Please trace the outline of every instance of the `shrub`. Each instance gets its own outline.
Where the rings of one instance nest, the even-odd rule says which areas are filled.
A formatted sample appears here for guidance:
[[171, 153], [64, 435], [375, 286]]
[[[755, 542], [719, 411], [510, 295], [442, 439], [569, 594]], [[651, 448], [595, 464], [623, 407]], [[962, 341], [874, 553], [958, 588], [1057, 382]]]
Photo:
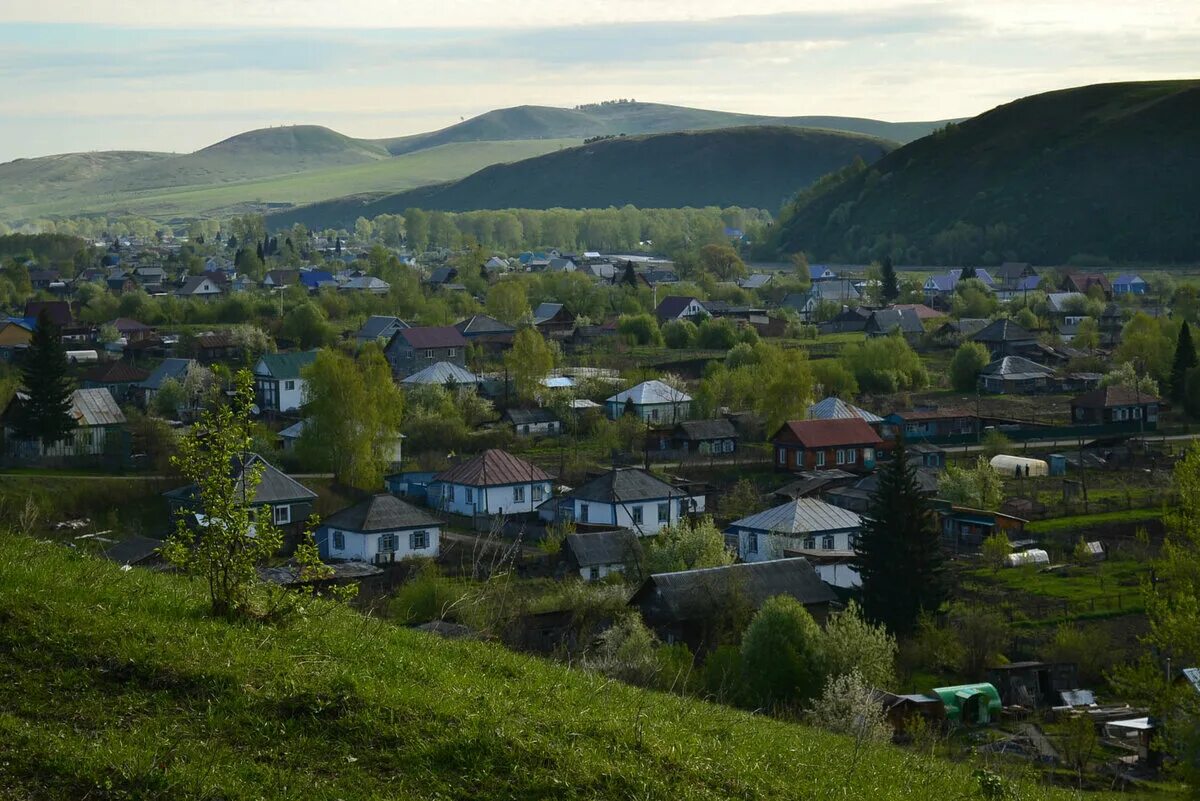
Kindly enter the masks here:
[[754, 617], [744, 635], [741, 650], [749, 695], [753, 703], [768, 709], [779, 710], [798, 707], [817, 695], [824, 685], [825, 661], [822, 646], [822, 632], [806, 608], [791, 596], [777, 596], [768, 600]]
[[836, 733], [852, 737], [857, 743], [868, 742], [882, 743], [891, 740], [892, 729], [884, 713], [882, 705], [875, 699], [871, 685], [856, 669], [848, 673], [831, 677], [820, 695], [808, 710], [806, 717], [814, 725]]
[[689, 320], [673, 320], [661, 326], [661, 334], [667, 347], [673, 349], [684, 349], [694, 347], [698, 334], [697, 326]]
[[949, 365], [949, 373], [952, 387], [959, 391], [971, 391], [975, 389], [979, 373], [989, 362], [990, 358], [986, 347], [976, 342], [965, 342], [959, 347]]
[[894, 680], [894, 666], [897, 649], [896, 639], [882, 626], [870, 623], [863, 618], [861, 608], [852, 600], [845, 610], [831, 615], [824, 628], [823, 645], [827, 673], [832, 677], [842, 677], [852, 673], [870, 686], [886, 688], [892, 685]]

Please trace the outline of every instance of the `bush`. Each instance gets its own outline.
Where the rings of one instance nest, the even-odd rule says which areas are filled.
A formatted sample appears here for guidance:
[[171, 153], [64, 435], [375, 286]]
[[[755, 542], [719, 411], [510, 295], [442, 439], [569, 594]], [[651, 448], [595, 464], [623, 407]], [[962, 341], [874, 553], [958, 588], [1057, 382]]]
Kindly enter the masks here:
[[949, 365], [949, 373], [952, 387], [959, 391], [971, 391], [975, 389], [979, 373], [986, 367], [990, 360], [989, 354], [985, 346], [976, 342], [965, 342], [959, 347]]
[[861, 608], [852, 600], [845, 610], [831, 615], [825, 626], [823, 644], [827, 674], [832, 677], [841, 677], [853, 673], [870, 686], [885, 688], [892, 686], [895, 677], [894, 666], [897, 649], [896, 639], [882, 626], [870, 623], [863, 618]]
[[620, 336], [629, 344], [642, 346], [651, 345], [662, 345], [663, 339], [656, 320], [654, 316], [648, 313], [633, 315], [622, 315], [619, 319], [617, 329]]
[[843, 362], [837, 359], [818, 359], [811, 362], [811, 368], [816, 386], [817, 394], [823, 397], [835, 396], [847, 400], [852, 399], [858, 395], [859, 387], [854, 375]]
[[442, 575], [435, 564], [429, 562], [412, 579], [400, 587], [389, 603], [389, 613], [392, 618], [405, 625], [412, 625], [437, 620], [462, 621], [462, 607], [468, 595], [465, 587]]
[[1114, 666], [1115, 658], [1111, 637], [1103, 628], [1093, 626], [1086, 629], [1070, 625], [1061, 625], [1055, 631], [1053, 639], [1041, 648], [1041, 654], [1046, 661], [1075, 663], [1077, 667], [1079, 680], [1082, 686], [1095, 686], [1104, 681], [1105, 674]]
[[821, 694], [807, 712], [807, 719], [814, 725], [839, 734], [850, 736], [857, 742], [887, 742], [891, 739], [892, 729], [884, 713], [882, 705], [874, 696], [871, 685], [856, 669], [850, 672], [830, 678]]
[[751, 702], [769, 710], [783, 710], [798, 707], [817, 695], [824, 685], [825, 661], [822, 645], [822, 632], [806, 608], [791, 596], [777, 596], [768, 600], [753, 618], [743, 637], [741, 652]]
[[700, 683], [706, 695], [715, 702], [737, 705], [745, 702], [745, 679], [740, 649], [733, 645], [723, 645], [710, 652], [704, 663], [701, 674]]
[[693, 322], [686, 320], [673, 320], [661, 326], [661, 334], [667, 347], [673, 349], [684, 349], [694, 347], [698, 334], [697, 326]]
[[700, 348], [716, 350], [728, 350], [738, 343], [738, 333], [733, 324], [728, 319], [706, 318], [698, 327], [697, 344]]
[[862, 392], [874, 394], [889, 394], [901, 390], [920, 389], [928, 384], [928, 376], [921, 359], [902, 337], [895, 335], [872, 338], [861, 344], [848, 345], [842, 352], [842, 361], [854, 376]]

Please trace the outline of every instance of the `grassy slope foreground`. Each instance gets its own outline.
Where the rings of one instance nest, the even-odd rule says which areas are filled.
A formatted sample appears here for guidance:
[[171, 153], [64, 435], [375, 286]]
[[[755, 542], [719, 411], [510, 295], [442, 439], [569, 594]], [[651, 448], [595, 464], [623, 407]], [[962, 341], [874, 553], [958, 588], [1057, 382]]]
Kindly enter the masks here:
[[278, 224], [300, 221], [312, 226], [352, 224], [356, 217], [401, 212], [407, 207], [454, 211], [512, 208], [599, 208], [629, 204], [645, 208], [727, 205], [775, 209], [796, 192], [827, 173], [849, 164], [857, 155], [870, 164], [893, 148], [893, 143], [856, 134], [810, 129], [779, 127], [749, 127], [607, 139], [510, 164], [491, 166], [456, 182], [419, 188], [368, 202], [350, 198], [285, 212]]
[[782, 244], [787, 251], [803, 250], [818, 258], [862, 259], [880, 255], [872, 246], [896, 235], [911, 252], [903, 258], [959, 262], [948, 243], [938, 244], [935, 237], [961, 220], [981, 228], [1002, 223], [1010, 228], [1009, 245], [1019, 259], [1051, 264], [1061, 263], [1075, 254], [1091, 253], [1124, 260], [1192, 260], [1200, 250], [1200, 195], [1195, 190], [1200, 178], [1200, 81], [1097, 85], [1037, 95], [1010, 103], [895, 151], [866, 171], [803, 206], [782, 226]]
[[[444, 641], [340, 609], [324, 610], [304, 629], [274, 630], [207, 619], [199, 583], [142, 571], [127, 572], [61, 548], [18, 537], [2, 537], [0, 549], [0, 781], [5, 799], [137, 799], [600, 798], [757, 799], [778, 798], [943, 799], [976, 797], [967, 766], [927, 761], [892, 747], [869, 748], [851, 770], [852, 744], [838, 737], [690, 700], [629, 688], [487, 645]], [[1028, 785], [1022, 799], [1064, 798], [1068, 795]]]

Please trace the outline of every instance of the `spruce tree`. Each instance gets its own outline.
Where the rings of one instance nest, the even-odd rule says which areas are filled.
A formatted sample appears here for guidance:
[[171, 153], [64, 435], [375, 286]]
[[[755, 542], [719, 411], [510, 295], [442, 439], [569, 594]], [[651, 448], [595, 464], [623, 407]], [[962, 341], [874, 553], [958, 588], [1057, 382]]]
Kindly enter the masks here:
[[973, 279], [977, 277], [977, 273], [976, 268], [969, 266], [963, 268], [958, 279], [963, 280]]
[[948, 597], [946, 570], [935, 513], [917, 485], [915, 469], [908, 462], [903, 441], [899, 440], [891, 462], [880, 471], [878, 488], [869, 508], [856, 549], [855, 567], [862, 580], [863, 610], [868, 617], [885, 625], [895, 633], [905, 633], [912, 630], [922, 612], [935, 612]]
[[67, 439], [76, 424], [70, 413], [72, 388], [67, 374], [68, 362], [59, 327], [50, 320], [44, 308], [40, 314], [22, 368], [22, 378], [25, 396], [16, 407], [14, 430], [18, 438], [29, 441], [38, 440], [47, 445]]
[[1178, 337], [1170, 377], [1169, 391], [1171, 400], [1180, 401], [1185, 399], [1187, 377], [1188, 371], [1200, 365], [1192, 340], [1188, 323], [1184, 320]]
[[899, 290], [897, 278], [893, 263], [890, 256], [885, 256], [881, 264], [881, 289], [883, 300], [889, 304], [895, 301], [899, 296]]

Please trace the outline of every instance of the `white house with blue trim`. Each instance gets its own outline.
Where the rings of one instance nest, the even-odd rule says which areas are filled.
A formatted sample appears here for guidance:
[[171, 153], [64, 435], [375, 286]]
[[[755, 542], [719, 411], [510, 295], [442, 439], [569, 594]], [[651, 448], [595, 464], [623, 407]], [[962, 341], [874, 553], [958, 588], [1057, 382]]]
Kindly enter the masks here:
[[335, 513], [325, 520], [316, 533], [316, 539], [321, 558], [329, 559], [378, 563], [399, 561], [406, 558], [423, 557], [435, 557], [439, 554], [441, 522], [424, 510], [411, 505], [390, 494], [377, 494]]
[[451, 513], [468, 516], [525, 514], [531, 512], [550, 497], [553, 478], [539, 467], [499, 449], [490, 449], [469, 460], [436, 475], [428, 486], [427, 499], [430, 506]]

